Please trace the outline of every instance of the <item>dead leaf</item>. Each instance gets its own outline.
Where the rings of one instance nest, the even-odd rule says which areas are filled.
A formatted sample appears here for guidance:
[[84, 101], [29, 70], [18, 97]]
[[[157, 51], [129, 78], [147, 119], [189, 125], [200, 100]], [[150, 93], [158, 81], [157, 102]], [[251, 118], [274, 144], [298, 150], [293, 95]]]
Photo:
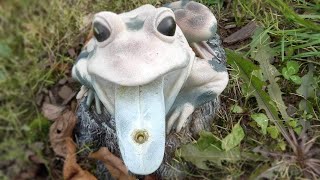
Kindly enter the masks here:
[[44, 94], [42, 93], [38, 93], [36, 96], [36, 103], [39, 107], [42, 103], [44, 98]]
[[65, 157], [67, 153], [66, 150], [65, 140], [67, 137], [71, 137], [72, 135], [73, 130], [76, 123], [76, 117], [74, 113], [71, 111], [69, 110], [65, 112], [65, 113], [55, 120], [55, 122], [51, 125], [50, 130], [49, 136], [52, 148], [56, 154], [62, 157]]
[[46, 118], [50, 120], [54, 120], [58, 118], [62, 113], [65, 108], [66, 107], [60, 106], [59, 106], [47, 103], [44, 103], [42, 106], [42, 113]]
[[66, 85], [65, 85], [61, 87], [58, 93], [58, 94], [61, 98], [65, 100], [69, 98], [73, 93], [72, 89], [68, 86]]
[[101, 160], [104, 164], [105, 166], [113, 177], [114, 179], [125, 180], [135, 180], [136, 178], [128, 174], [128, 170], [124, 164], [121, 159], [111, 153], [106, 147], [102, 147], [97, 151], [93, 153], [90, 154], [89, 157], [92, 158], [99, 160]]
[[74, 92], [71, 94], [70, 95], [68, 98], [63, 101], [62, 105], [67, 105], [73, 98], [77, 93], [78, 92]]
[[229, 29], [236, 28], [236, 24], [230, 24], [228, 25], [227, 25], [223, 28], [225, 29]]
[[48, 93], [50, 101], [52, 104], [57, 104], [57, 100], [52, 91], [53, 90], [49, 90], [49, 93]]
[[65, 85], [67, 82], [67, 78], [63, 78], [59, 80], [58, 83], [58, 84], [63, 85]]
[[250, 22], [242, 28], [229, 36], [223, 40], [223, 42], [229, 44], [233, 44], [237, 42], [242, 41], [252, 36], [254, 33], [257, 27], [257, 23], [254, 21], [252, 21]]
[[157, 180], [157, 177], [154, 175], [148, 175], [144, 177], [144, 180]]
[[49, 96], [45, 96], [45, 99], [44, 97], [43, 103], [45, 103], [50, 104], [50, 100]]
[[93, 36], [94, 35], [93, 32], [92, 28], [89, 32], [89, 33], [84, 44], [86, 45], [90, 40]]
[[70, 48], [69, 50], [68, 48], [68, 53], [71, 58], [75, 58], [77, 55], [74, 48]]
[[89, 172], [85, 170], [84, 170], [77, 164], [76, 159], [76, 145], [73, 140], [69, 137], [68, 136], [65, 140], [66, 150], [67, 153], [63, 168], [63, 176], [65, 180], [96, 180], [96, 178]]

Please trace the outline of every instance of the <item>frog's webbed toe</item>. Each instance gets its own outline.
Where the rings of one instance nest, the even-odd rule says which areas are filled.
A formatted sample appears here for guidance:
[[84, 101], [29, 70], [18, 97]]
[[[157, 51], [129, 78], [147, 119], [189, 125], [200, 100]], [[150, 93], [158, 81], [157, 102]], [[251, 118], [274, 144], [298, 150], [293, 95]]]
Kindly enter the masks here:
[[86, 94], [88, 90], [88, 88], [86, 86], [82, 85], [80, 91], [77, 93], [76, 98], [78, 100], [82, 99]]
[[168, 134], [175, 126], [177, 134], [187, 123], [188, 119], [188, 118], [194, 111], [195, 107], [191, 104], [189, 103], [188, 103], [181, 105], [182, 106], [176, 108], [171, 114], [168, 119], [166, 131], [167, 133]]
[[187, 123], [189, 119], [188, 118], [194, 111], [198, 107], [205, 103], [215, 100], [221, 93], [227, 85], [228, 81], [228, 74], [226, 68], [224, 64], [220, 63], [218, 59], [206, 60], [197, 58], [197, 60], [195, 61], [189, 77], [186, 82], [185, 85], [176, 99], [172, 108], [172, 114], [170, 111], [167, 126], [167, 134], [176, 124], [176, 131], [179, 132]]
[[[173, 10], [175, 14], [176, 22], [183, 32], [185, 36], [189, 43], [196, 42], [204, 41], [209, 39], [213, 37], [215, 35], [217, 28], [217, 21], [215, 17], [212, 13], [209, 8], [199, 3], [195, 2], [192, 1], [188, 2], [183, 1], [183, 2], [175, 4], [176, 3], [172, 3], [166, 6]], [[182, 6], [180, 7], [180, 9], [178, 5]]]
[[97, 113], [97, 114], [101, 114], [102, 110], [101, 109], [101, 104], [100, 100], [94, 90], [90, 89], [88, 91], [86, 103], [87, 106], [91, 106], [91, 105], [94, 99], [95, 101], [95, 106]]
[[91, 89], [86, 87], [87, 86], [82, 85], [81, 88], [76, 97], [76, 99], [80, 100], [81, 99], [85, 97], [85, 96], [87, 97], [86, 101], [86, 105], [89, 107], [90, 107], [94, 99], [95, 101], [95, 105], [97, 113], [97, 114], [101, 114], [102, 113], [101, 104], [100, 100], [94, 90]]

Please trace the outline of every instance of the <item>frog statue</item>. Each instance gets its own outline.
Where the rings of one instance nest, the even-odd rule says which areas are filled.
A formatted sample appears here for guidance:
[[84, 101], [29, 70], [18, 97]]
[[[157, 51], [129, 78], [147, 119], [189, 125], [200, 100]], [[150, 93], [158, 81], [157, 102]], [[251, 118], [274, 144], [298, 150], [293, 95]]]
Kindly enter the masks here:
[[207, 7], [199, 3], [191, 1], [177, 1], [158, 8], [151, 5], [144, 5], [131, 11], [120, 14], [105, 11], [95, 14], [92, 24], [93, 35], [83, 48], [72, 70], [72, 76], [83, 85], [76, 98], [82, 99], [77, 113], [79, 121], [76, 130], [77, 139], [79, 144], [95, 144], [94, 147], [107, 146], [111, 152], [121, 157], [125, 165], [131, 173], [139, 175], [151, 174], [157, 170], [163, 173], [167, 167], [173, 152], [179, 147], [184, 137], [189, 138], [205, 127], [210, 127], [212, 122], [212, 116], [205, 116], [193, 119], [196, 109], [206, 109], [208, 115], [213, 115], [218, 105], [218, 97], [225, 88], [228, 82], [228, 74], [226, 70], [224, 50], [220, 47], [220, 41], [216, 33], [217, 27], [217, 20]]

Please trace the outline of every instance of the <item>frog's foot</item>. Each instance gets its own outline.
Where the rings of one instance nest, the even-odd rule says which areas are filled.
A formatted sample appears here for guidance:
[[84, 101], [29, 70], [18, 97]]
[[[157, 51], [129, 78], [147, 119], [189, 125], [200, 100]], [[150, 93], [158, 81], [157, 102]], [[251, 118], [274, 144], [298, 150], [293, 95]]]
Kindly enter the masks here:
[[168, 120], [167, 126], [167, 130], [166, 131], [168, 135], [175, 124], [177, 134], [179, 132], [180, 132], [183, 127], [187, 124], [188, 118], [194, 111], [194, 109], [195, 109], [193, 105], [189, 103], [187, 103], [178, 108], [176, 108], [170, 116]]
[[202, 42], [195, 43], [191, 43], [190, 45], [194, 50], [197, 55], [202, 59], [210, 60], [211, 59], [214, 57], [214, 58], [219, 59], [215, 52], [212, 49], [205, 41], [200, 41]]
[[78, 100], [82, 99], [85, 95], [86, 97], [87, 91], [88, 93], [88, 88], [86, 86], [82, 85], [80, 91], [77, 93], [76, 98]]
[[190, 1], [180, 1], [178, 2], [170, 3], [165, 6], [170, 8], [174, 11], [175, 15], [176, 22], [183, 32], [185, 36], [189, 43], [196, 42], [204, 41], [210, 39], [215, 35], [217, 28], [217, 21], [215, 17], [212, 13], [210, 9], [202, 4], [196, 2]]
[[81, 86], [81, 88], [76, 97], [77, 100], [78, 98], [78, 100], [83, 98], [83, 97], [87, 96], [86, 103], [87, 106], [90, 106], [92, 104], [93, 100], [95, 100], [95, 104], [96, 110], [98, 114], [101, 114], [102, 110], [101, 109], [101, 104], [100, 100], [97, 95], [94, 91], [94, 90], [91, 89], [86, 87], [87, 86]]
[[89, 89], [87, 94], [87, 98], [86, 105], [89, 106], [90, 106], [94, 98], [95, 102], [95, 105], [97, 114], [101, 114], [102, 110], [101, 112], [101, 104], [100, 100], [97, 95], [94, 91], [95, 90]]

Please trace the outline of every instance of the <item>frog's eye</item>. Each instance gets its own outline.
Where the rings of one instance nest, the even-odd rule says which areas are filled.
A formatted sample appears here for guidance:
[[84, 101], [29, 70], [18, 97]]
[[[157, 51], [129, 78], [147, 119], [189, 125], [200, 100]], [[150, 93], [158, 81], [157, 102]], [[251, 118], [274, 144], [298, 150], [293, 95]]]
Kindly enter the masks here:
[[93, 31], [94, 35], [98, 42], [102, 42], [106, 40], [106, 39], [110, 37], [110, 30], [105, 26], [99, 22], [94, 22], [93, 27]]
[[168, 17], [167, 17], [163, 19], [162, 19], [157, 28], [158, 31], [162, 34], [168, 36], [174, 36], [176, 28], [176, 24], [174, 19], [172, 19], [174, 18], [170, 16]]

